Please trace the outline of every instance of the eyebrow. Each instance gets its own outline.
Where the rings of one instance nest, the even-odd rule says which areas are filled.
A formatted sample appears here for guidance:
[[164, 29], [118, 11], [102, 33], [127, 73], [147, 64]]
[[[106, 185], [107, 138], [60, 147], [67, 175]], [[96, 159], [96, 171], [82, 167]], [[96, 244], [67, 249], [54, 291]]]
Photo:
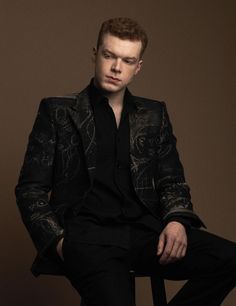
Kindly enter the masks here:
[[[111, 54], [112, 56], [117, 57], [118, 57], [118, 56], [108, 49], [104, 49], [103, 52], [107, 52]], [[135, 61], [139, 60], [135, 57], [131, 57], [127, 56], [125, 57], [123, 57], [123, 59], [127, 59]]]

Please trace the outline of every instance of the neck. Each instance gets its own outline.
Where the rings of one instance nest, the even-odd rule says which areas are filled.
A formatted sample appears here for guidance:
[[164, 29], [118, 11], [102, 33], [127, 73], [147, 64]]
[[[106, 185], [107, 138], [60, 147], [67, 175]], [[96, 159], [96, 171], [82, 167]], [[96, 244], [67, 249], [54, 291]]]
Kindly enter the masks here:
[[96, 80], [94, 80], [94, 85], [102, 91], [104, 96], [108, 98], [109, 102], [110, 105], [113, 106], [118, 107], [123, 105], [123, 101], [125, 92], [125, 88], [118, 92], [108, 92], [101, 89], [96, 82]]
[[113, 106], [118, 107], [123, 105], [123, 101], [124, 97], [125, 89], [119, 92], [113, 93], [106, 93], [105, 91], [104, 95], [108, 98], [109, 102], [110, 105]]

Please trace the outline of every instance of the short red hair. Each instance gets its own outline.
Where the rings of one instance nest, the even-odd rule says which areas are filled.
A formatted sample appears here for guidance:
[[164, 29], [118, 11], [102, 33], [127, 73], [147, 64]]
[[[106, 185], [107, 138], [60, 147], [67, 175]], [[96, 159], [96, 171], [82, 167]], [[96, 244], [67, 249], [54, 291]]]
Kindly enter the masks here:
[[142, 45], [141, 53], [140, 54], [140, 58], [142, 57], [148, 43], [148, 38], [146, 33], [143, 29], [136, 21], [126, 17], [120, 17], [116, 18], [113, 18], [103, 22], [100, 29], [97, 42], [97, 50], [102, 43], [103, 37], [103, 36], [108, 33], [121, 39], [125, 39], [133, 41], [141, 41]]

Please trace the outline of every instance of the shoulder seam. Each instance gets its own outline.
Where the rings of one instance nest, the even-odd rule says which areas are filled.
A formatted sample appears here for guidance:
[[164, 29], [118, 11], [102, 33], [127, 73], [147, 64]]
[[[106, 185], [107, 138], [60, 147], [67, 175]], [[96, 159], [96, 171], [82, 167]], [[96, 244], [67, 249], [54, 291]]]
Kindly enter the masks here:
[[76, 95], [67, 95], [63, 96], [51, 96], [45, 97], [42, 99], [72, 99], [76, 100], [77, 99]]

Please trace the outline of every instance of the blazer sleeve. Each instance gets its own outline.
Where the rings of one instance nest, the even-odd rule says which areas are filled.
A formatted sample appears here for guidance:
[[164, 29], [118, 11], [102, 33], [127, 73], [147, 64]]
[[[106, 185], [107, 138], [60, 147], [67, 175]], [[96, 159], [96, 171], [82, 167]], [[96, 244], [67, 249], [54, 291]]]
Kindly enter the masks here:
[[162, 107], [162, 113], [160, 135], [158, 151], [158, 167], [156, 181], [156, 187], [160, 202], [162, 215], [164, 222], [165, 222], [176, 217], [182, 217], [187, 218], [191, 221], [191, 225], [198, 227], [206, 227], [204, 224], [194, 211], [191, 201], [190, 189], [185, 180], [184, 171], [176, 146], [176, 138], [173, 133], [172, 126], [167, 111], [165, 103], [161, 101]]
[[38, 252], [42, 254], [48, 250], [50, 246], [57, 238], [63, 234], [63, 228], [60, 226], [56, 216], [49, 204], [48, 195], [52, 187], [53, 175], [54, 158], [56, 142], [56, 132], [50, 108], [50, 101], [44, 98], [40, 103], [37, 115], [31, 132], [29, 136], [27, 149], [25, 155], [23, 165], [20, 172], [18, 183], [15, 188], [16, 201], [20, 211], [22, 219], [31, 237]]

